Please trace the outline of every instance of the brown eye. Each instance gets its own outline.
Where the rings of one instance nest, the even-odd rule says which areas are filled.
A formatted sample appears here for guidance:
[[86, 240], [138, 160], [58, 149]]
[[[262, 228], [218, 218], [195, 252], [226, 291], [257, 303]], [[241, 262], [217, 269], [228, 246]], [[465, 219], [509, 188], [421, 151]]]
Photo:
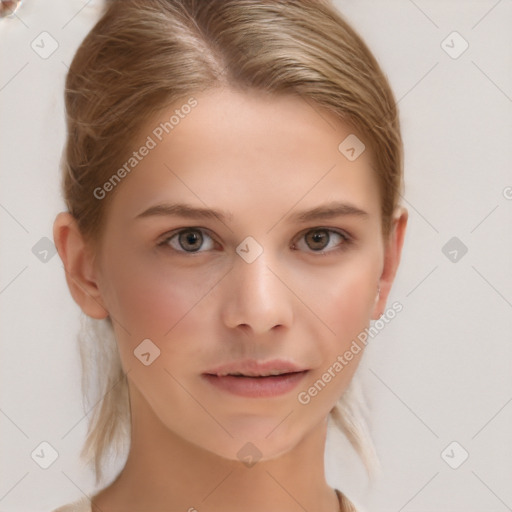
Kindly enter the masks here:
[[313, 250], [321, 250], [325, 248], [329, 242], [330, 238], [328, 230], [322, 229], [311, 231], [307, 233], [305, 238], [306, 240], [307, 246]]
[[[294, 244], [293, 249], [300, 249], [310, 253], [317, 253], [319, 256], [328, 254], [337, 251], [347, 249], [352, 241], [350, 236], [338, 231], [326, 228], [316, 228], [310, 230], [303, 235], [296, 244]], [[303, 244], [303, 240], [305, 241], [305, 245]]]
[[183, 231], [180, 233], [178, 238], [180, 246], [185, 250], [195, 252], [201, 247], [203, 240], [202, 234], [197, 230], [189, 230], [187, 231]]
[[169, 246], [177, 252], [186, 253], [204, 252], [214, 247], [214, 242], [210, 236], [201, 229], [197, 228], [187, 228], [178, 231], [164, 239], [159, 245], [164, 247]]

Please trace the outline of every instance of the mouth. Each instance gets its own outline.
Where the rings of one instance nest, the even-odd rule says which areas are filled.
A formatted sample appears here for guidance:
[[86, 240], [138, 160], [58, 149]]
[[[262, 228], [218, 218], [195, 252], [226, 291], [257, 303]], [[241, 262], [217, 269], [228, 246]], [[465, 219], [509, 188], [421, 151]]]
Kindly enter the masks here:
[[230, 376], [253, 377], [260, 377], [277, 376], [289, 373], [295, 373], [307, 370], [307, 369], [297, 364], [287, 360], [281, 360], [277, 359], [264, 362], [252, 359], [248, 359], [242, 361], [224, 364], [205, 372], [206, 374], [213, 375], [220, 377]]
[[206, 374], [218, 377], [226, 377], [230, 376], [234, 377], [253, 378], [257, 378], [278, 377], [284, 375], [289, 375], [295, 373], [301, 373], [299, 372], [287, 372], [277, 370], [267, 373], [245, 373], [237, 372]]
[[232, 394], [248, 397], [268, 397], [281, 395], [292, 391], [310, 370], [301, 368], [297, 365], [284, 361], [272, 361], [265, 363], [261, 363], [251, 360], [225, 366], [203, 373], [202, 377], [210, 384], [216, 388]]

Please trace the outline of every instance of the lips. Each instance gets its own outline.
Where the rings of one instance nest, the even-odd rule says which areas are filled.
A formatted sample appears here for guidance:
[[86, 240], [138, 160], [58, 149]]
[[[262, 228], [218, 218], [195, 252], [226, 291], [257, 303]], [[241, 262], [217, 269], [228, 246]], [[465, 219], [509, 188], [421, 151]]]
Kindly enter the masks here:
[[250, 377], [262, 377], [277, 376], [287, 374], [302, 372], [308, 370], [289, 361], [283, 360], [273, 360], [265, 362], [260, 362], [256, 360], [245, 360], [238, 362], [230, 363], [222, 365], [205, 372], [206, 375], [211, 375], [221, 377], [229, 376]]
[[303, 380], [309, 370], [285, 360], [275, 360], [262, 363], [255, 360], [246, 360], [238, 362], [226, 364], [212, 369], [202, 374], [204, 381], [218, 390], [234, 395], [256, 398], [266, 398], [275, 397], [289, 393]]
[[[263, 398], [267, 399], [282, 396], [288, 394], [301, 383], [310, 370], [304, 370], [304, 371], [281, 373], [277, 375], [270, 375], [266, 377], [262, 375], [255, 376], [235, 375], [229, 375], [221, 376], [214, 374], [204, 373], [202, 377], [211, 387], [221, 392], [248, 398]], [[284, 371], [284, 368], [274, 368], [274, 371]], [[258, 370], [263, 373], [271, 370]]]

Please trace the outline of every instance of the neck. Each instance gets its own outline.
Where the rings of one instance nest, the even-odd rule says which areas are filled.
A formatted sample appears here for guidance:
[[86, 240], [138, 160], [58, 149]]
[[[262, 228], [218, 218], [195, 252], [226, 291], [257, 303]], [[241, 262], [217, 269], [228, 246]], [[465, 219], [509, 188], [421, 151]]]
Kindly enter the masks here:
[[132, 420], [130, 452], [125, 466], [115, 481], [93, 498], [93, 512], [101, 512], [153, 510], [228, 512], [240, 511], [255, 512], [278, 510], [282, 512], [313, 510], [320, 512], [335, 512], [339, 510], [338, 500], [334, 491], [326, 482], [324, 471], [324, 454], [327, 429], [327, 423], [323, 422], [306, 435], [292, 450], [274, 460], [260, 461], [249, 467], [242, 462], [225, 459], [188, 442], [167, 429], [136, 390], [131, 390], [132, 410]]

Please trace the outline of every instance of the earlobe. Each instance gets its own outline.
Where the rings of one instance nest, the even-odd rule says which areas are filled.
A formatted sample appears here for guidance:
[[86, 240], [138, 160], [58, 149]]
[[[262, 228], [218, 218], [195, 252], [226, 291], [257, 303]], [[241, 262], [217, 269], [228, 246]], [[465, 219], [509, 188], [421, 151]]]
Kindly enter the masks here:
[[60, 212], [54, 221], [53, 232], [54, 242], [64, 266], [67, 283], [73, 298], [85, 314], [93, 318], [100, 319], [106, 318], [109, 314], [104, 304], [100, 291], [96, 282], [91, 254], [79, 229], [75, 218], [67, 212]]
[[385, 247], [383, 271], [380, 278], [377, 298], [372, 317], [372, 319], [377, 320], [384, 313], [385, 307], [400, 261], [407, 223], [408, 217], [408, 210], [404, 207], [400, 206], [396, 210], [390, 235], [387, 243]]

